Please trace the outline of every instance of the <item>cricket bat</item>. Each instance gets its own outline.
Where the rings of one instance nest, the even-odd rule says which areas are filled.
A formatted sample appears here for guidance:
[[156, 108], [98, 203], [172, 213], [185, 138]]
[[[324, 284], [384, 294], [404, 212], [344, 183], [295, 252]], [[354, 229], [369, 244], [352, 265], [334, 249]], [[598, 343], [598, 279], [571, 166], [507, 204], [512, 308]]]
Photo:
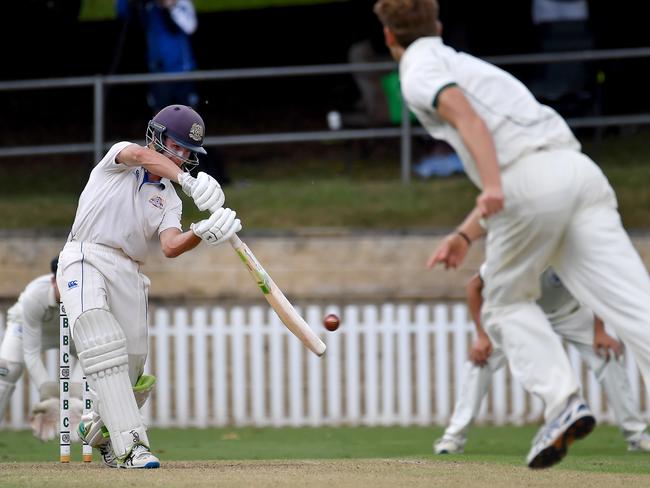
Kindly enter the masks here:
[[230, 240], [232, 246], [248, 269], [253, 278], [264, 295], [265, 298], [287, 328], [310, 350], [318, 356], [322, 356], [326, 350], [326, 346], [297, 312], [271, 278], [246, 244], [235, 234]]

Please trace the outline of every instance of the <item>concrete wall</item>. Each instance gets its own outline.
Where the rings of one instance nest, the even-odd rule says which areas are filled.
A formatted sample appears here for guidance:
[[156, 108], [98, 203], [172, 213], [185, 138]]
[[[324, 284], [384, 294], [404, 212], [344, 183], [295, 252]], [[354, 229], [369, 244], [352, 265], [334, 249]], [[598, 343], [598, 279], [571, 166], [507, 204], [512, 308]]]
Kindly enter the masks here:
[[[425, 262], [443, 235], [363, 233], [332, 232], [273, 237], [243, 236], [248, 245], [286, 295], [294, 299], [381, 300], [388, 299], [463, 298], [465, 280], [474, 273], [483, 260], [483, 242], [474, 243], [464, 266], [457, 271], [425, 270]], [[202, 245], [194, 251], [176, 259], [166, 259], [159, 250], [153, 248], [150, 261], [142, 269], [152, 280], [151, 297], [161, 299], [190, 297], [199, 299], [212, 298], [241, 300], [260, 299], [260, 293], [242, 263], [228, 244], [213, 249]], [[48, 272], [50, 259], [57, 254], [65, 241], [66, 237], [9, 234], [0, 236], [0, 298], [15, 298], [28, 282], [35, 277]], [[650, 263], [650, 235], [638, 235], [632, 238], [648, 267]]]

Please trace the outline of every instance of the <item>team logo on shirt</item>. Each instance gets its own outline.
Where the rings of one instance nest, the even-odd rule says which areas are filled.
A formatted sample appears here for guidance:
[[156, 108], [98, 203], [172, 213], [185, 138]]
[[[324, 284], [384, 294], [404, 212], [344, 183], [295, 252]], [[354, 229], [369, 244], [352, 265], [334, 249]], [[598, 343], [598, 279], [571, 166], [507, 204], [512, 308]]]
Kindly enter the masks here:
[[194, 123], [191, 127], [189, 133], [189, 137], [193, 140], [199, 142], [203, 139], [204, 131], [204, 127], [197, 123]]
[[165, 203], [163, 198], [161, 196], [157, 195], [149, 199], [149, 204], [150, 203], [155, 207], [161, 209], [163, 209]]
[[67, 286], [69, 290], [77, 287], [78, 286], [78, 282], [77, 280], [73, 280], [68, 282]]

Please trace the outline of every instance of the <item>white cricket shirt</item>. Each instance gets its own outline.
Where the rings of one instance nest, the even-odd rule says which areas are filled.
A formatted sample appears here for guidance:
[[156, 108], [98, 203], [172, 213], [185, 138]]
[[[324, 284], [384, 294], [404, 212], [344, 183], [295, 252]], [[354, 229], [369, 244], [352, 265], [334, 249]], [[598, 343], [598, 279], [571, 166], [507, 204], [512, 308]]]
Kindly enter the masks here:
[[443, 89], [456, 85], [461, 89], [471, 105], [486, 124], [493, 138], [500, 167], [506, 167], [525, 155], [539, 149], [571, 149], [580, 150], [580, 145], [563, 119], [553, 109], [539, 103], [522, 83], [510, 74], [497, 67], [465, 53], [460, 53], [445, 45], [440, 37], [425, 37], [415, 41], [406, 50], [400, 62], [400, 81], [404, 97], [409, 107], [432, 137], [443, 140], [451, 145], [462, 161], [469, 178], [480, 188], [481, 184], [476, 164], [456, 129], [439, 117], [436, 108], [438, 97]]
[[116, 162], [114, 157], [131, 142], [121, 142], [114, 145], [92, 171], [80, 198], [69, 241], [91, 242], [119, 249], [136, 262], [144, 263], [147, 255], [148, 242], [164, 230], [170, 228], [181, 228], [182, 203], [169, 179], [163, 179], [159, 182], [148, 182], [148, 173], [141, 167], [130, 167]]
[[45, 381], [54, 381], [49, 376], [41, 358], [41, 352], [53, 348], [59, 348], [59, 304], [56, 298], [54, 288], [51, 281], [53, 275], [49, 274], [38, 277], [30, 282], [19, 297], [17, 303], [8, 310], [8, 322], [13, 322], [22, 326], [22, 336], [24, 360], [31, 379], [38, 389]]

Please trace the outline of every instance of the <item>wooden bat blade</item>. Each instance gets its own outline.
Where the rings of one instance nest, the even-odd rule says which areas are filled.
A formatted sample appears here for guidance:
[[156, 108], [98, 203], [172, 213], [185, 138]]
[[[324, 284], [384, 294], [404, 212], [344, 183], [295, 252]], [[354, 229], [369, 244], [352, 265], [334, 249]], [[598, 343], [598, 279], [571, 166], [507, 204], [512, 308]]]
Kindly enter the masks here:
[[305, 321], [297, 312], [261, 265], [247, 245], [235, 235], [230, 240], [231, 244], [252, 275], [267, 301], [280, 318], [283, 323], [305, 346], [317, 355], [321, 356], [325, 353], [326, 347], [322, 340], [318, 337]]

